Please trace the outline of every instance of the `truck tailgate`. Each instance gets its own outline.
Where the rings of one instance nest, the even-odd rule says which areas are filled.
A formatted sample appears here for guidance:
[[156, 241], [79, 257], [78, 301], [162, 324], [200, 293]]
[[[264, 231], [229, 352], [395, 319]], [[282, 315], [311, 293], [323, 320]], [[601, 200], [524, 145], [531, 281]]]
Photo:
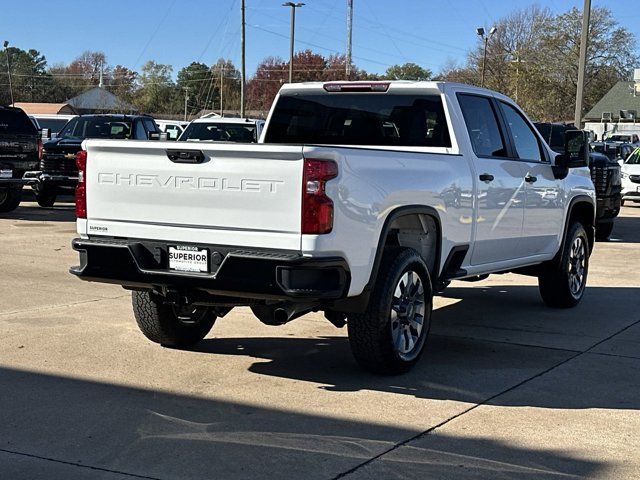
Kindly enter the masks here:
[[[301, 230], [300, 218], [303, 159], [301, 146], [219, 144], [207, 143], [88, 140], [83, 146], [87, 151], [87, 223], [79, 226], [80, 234], [240, 246], [300, 250]], [[203, 160], [197, 163], [184, 163], [184, 159], [169, 159], [171, 151], [202, 154]]]

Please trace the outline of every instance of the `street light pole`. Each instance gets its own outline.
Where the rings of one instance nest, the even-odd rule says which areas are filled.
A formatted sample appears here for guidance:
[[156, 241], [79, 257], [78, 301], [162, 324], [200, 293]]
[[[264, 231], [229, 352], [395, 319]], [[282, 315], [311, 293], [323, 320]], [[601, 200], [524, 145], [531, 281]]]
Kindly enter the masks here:
[[184, 112], [184, 121], [187, 121], [188, 100], [188, 87], [185, 87], [184, 89], [185, 93]]
[[353, 0], [347, 0], [347, 37], [346, 60], [346, 79], [350, 80], [351, 73], [352, 53], [352, 39], [353, 17]]
[[484, 43], [483, 61], [481, 75], [481, 87], [484, 87], [485, 81], [485, 75], [487, 52], [488, 42], [490, 37], [498, 30], [495, 26], [490, 29], [488, 36], [485, 34], [485, 30], [482, 26], [476, 29], [477, 34], [483, 39]]
[[10, 96], [11, 100], [11, 105], [14, 105], [14, 100], [12, 88], [11, 74], [10, 65], [10, 60], [9, 56], [8, 51], [9, 42], [5, 40], [4, 43], [4, 47], [6, 56], [7, 66], [7, 71], [9, 83]]
[[241, 0], [241, 80], [240, 103], [240, 117], [243, 118], [245, 117], [245, 94], [246, 72], [246, 60], [245, 37], [246, 39], [245, 27], [246, 23], [245, 18], [245, 0]]
[[306, 4], [300, 2], [296, 3], [292, 2], [286, 2], [281, 5], [284, 6], [291, 7], [291, 14], [290, 37], [290, 53], [289, 76], [289, 83], [292, 83], [293, 79], [293, 66], [295, 34], [295, 14], [296, 8], [300, 8]]
[[220, 71], [220, 116], [223, 117], [224, 115], [224, 106], [223, 99], [224, 101], [223, 92], [224, 69], [224, 60], [222, 60], [222, 65]]
[[583, 97], [586, 63], [586, 59], [591, 8], [591, 0], [584, 0], [584, 3], [582, 19], [582, 28], [580, 46], [580, 51], [576, 99], [576, 103], [574, 121], [576, 128], [581, 128], [582, 122], [582, 115]]

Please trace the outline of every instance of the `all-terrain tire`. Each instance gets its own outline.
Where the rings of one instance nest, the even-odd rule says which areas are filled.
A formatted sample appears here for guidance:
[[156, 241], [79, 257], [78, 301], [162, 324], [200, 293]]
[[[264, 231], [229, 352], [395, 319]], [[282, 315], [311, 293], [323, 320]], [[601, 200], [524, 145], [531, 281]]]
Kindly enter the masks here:
[[[362, 368], [377, 374], [393, 375], [407, 372], [416, 364], [423, 353], [431, 322], [433, 292], [428, 268], [419, 254], [411, 248], [389, 248], [384, 251], [375, 285], [365, 312], [361, 314], [350, 314], [347, 319], [348, 335], [352, 352], [357, 362]], [[422, 327], [413, 344], [415, 348], [406, 354], [399, 350], [411, 344], [404, 341], [402, 336], [398, 337], [399, 328], [413, 328], [406, 325], [402, 327], [398, 324], [400, 317], [398, 310], [399, 301], [396, 295], [399, 291], [401, 282], [410, 271], [418, 276], [423, 292]], [[417, 312], [416, 306], [408, 306], [406, 311]], [[398, 339], [403, 345], [398, 347]]]
[[178, 310], [173, 305], [163, 302], [163, 298], [151, 292], [133, 291], [132, 296], [132, 301], [135, 319], [142, 333], [151, 341], [165, 346], [178, 347], [189, 347], [199, 342], [208, 334], [216, 320], [216, 316], [208, 307], [193, 307], [193, 319], [183, 320], [189, 316]]
[[10, 212], [16, 209], [19, 205], [21, 201], [22, 195], [22, 188], [6, 188], [4, 189], [0, 189], [0, 213], [5, 213]]
[[55, 193], [53, 194], [36, 194], [36, 200], [39, 206], [46, 208], [49, 208], [54, 206], [57, 196]]
[[571, 308], [578, 304], [584, 295], [588, 273], [590, 248], [587, 234], [583, 225], [577, 221], [570, 225], [560, 251], [554, 259], [541, 266], [541, 271], [538, 277], [539, 283], [539, 290], [543, 300], [547, 306], [555, 308]]

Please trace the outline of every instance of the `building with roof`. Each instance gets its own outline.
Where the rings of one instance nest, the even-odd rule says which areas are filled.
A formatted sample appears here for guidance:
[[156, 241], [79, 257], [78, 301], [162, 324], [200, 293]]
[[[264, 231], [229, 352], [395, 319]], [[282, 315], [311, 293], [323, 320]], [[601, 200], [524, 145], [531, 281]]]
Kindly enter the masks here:
[[23, 109], [28, 115], [74, 115], [78, 113], [74, 108], [74, 107], [67, 103], [41, 103], [17, 102], [13, 106]]
[[640, 69], [634, 69], [634, 81], [619, 81], [584, 115], [585, 129], [592, 131], [601, 139], [603, 135], [609, 135], [613, 133], [625, 133], [629, 132], [640, 133], [640, 124], [637, 117], [640, 113]]
[[79, 114], [100, 113], [133, 113], [137, 112], [136, 107], [122, 100], [101, 86], [96, 86], [68, 100], [67, 103], [76, 110]]

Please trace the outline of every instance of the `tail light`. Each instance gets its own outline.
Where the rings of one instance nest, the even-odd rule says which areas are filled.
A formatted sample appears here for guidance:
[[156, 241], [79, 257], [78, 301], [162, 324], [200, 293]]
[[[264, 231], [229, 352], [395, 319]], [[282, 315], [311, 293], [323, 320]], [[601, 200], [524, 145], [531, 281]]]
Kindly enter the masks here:
[[86, 175], [87, 153], [85, 150], [81, 150], [75, 155], [76, 164], [79, 172], [78, 175], [78, 183], [75, 190], [76, 212], [77, 218], [87, 218], [86, 189]]
[[333, 201], [325, 194], [325, 186], [327, 181], [338, 176], [338, 168], [336, 163], [330, 160], [304, 159], [303, 179], [301, 227], [302, 234], [325, 234], [331, 232], [333, 225]]
[[38, 139], [37, 149], [38, 153], [38, 159], [41, 160], [42, 160], [43, 156], [43, 143], [41, 139]]

